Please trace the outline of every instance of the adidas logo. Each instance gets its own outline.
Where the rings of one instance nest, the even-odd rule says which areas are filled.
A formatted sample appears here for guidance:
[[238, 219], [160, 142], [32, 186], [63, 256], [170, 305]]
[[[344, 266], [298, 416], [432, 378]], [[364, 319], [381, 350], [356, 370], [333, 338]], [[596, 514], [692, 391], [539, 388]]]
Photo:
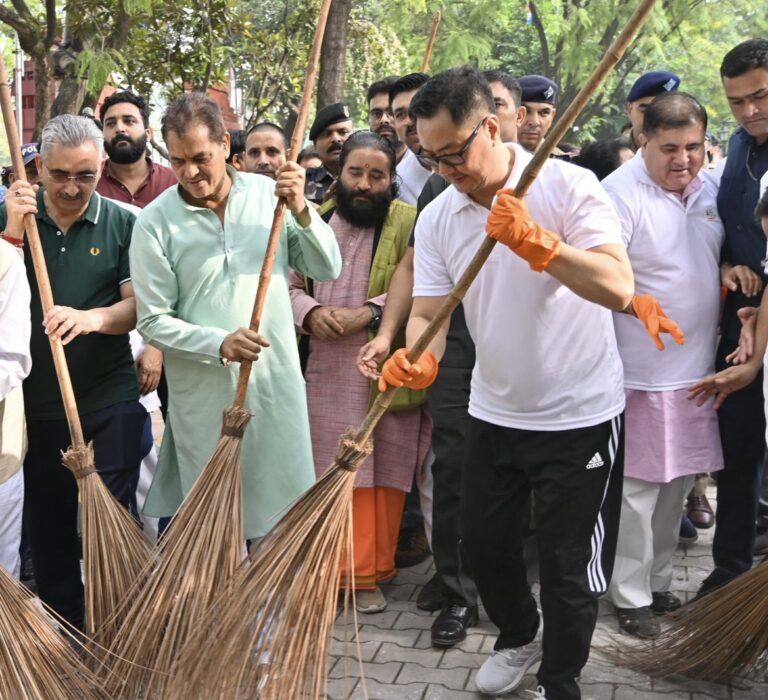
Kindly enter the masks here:
[[586, 469], [592, 469], [604, 466], [605, 463], [602, 458], [599, 452], [596, 452], [594, 456], [591, 458], [586, 467]]

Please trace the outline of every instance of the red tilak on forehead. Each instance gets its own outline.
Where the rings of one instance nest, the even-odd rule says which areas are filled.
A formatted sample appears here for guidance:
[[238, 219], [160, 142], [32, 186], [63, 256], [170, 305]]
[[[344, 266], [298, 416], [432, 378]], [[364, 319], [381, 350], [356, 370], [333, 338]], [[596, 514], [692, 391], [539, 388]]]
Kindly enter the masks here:
[[366, 163], [362, 166], [366, 169], [369, 169], [370, 167], [371, 166], [367, 163]]

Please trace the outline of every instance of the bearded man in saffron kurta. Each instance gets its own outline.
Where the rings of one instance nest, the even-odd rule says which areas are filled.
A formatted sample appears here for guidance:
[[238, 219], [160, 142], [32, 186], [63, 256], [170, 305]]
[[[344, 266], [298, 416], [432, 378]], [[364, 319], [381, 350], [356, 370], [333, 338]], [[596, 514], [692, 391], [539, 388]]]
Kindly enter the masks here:
[[[357, 353], [380, 320], [390, 279], [406, 249], [416, 213], [415, 208], [396, 199], [395, 156], [387, 141], [372, 132], [363, 131], [350, 136], [341, 150], [335, 198], [325, 203], [318, 212], [330, 223], [340, 247], [343, 263], [339, 279], [329, 283], [292, 274], [291, 293], [295, 323], [300, 332], [309, 336], [306, 378], [310, 421], [316, 472], [319, 477], [333, 463], [339, 436], [347, 426], [361, 424], [374, 394], [370, 382], [356, 370]], [[425, 393], [401, 389], [392, 407], [373, 432], [373, 453], [358, 471], [353, 499], [354, 572], [357, 608], [362, 612], [380, 612], [387, 604], [377, 584], [395, 577], [394, 558], [405, 496], [410, 489], [415, 468], [422, 463], [429, 446], [430, 422], [422, 405]]]
[[[255, 360], [245, 406], [254, 414], [243, 437], [242, 464], [245, 536], [249, 538], [264, 536], [290, 503], [313, 483], [314, 475], [305, 392], [298, 359], [288, 289], [288, 266], [323, 280], [335, 279], [341, 271], [340, 253], [333, 232], [304, 200], [304, 170], [292, 161], [279, 168], [276, 182], [261, 175], [239, 173], [225, 165], [230, 143], [218, 105], [202, 94], [186, 94], [173, 101], [163, 118], [163, 134], [179, 186], [167, 190], [142, 211], [134, 229], [131, 250], [139, 330], [146, 341], [164, 352], [169, 389], [168, 417], [156, 474], [143, 510], [151, 516], [172, 516], [211, 456], [219, 436], [223, 408], [233, 404], [240, 360]], [[277, 195], [286, 198], [288, 208], [258, 335], [248, 329]]]

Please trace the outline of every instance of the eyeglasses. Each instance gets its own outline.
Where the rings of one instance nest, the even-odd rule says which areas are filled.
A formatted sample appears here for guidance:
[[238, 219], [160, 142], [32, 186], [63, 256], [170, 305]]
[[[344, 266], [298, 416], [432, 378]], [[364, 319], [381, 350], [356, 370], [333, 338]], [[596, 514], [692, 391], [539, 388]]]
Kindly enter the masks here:
[[74, 175], [70, 175], [66, 171], [56, 170], [50, 170], [47, 166], [43, 166], [47, 172], [52, 182], [59, 184], [68, 184], [68, 182], [72, 181], [77, 185], [85, 187], [92, 186], [95, 182], [97, 177], [97, 173], [82, 173]]
[[488, 117], [486, 116], [476, 126], [461, 148], [456, 152], [440, 156], [434, 155], [426, 155], [421, 152], [417, 156], [421, 164], [428, 168], [435, 169], [441, 164], [452, 166], [458, 166], [464, 164], [465, 160], [464, 156], [476, 138]]
[[375, 108], [369, 111], [369, 118], [374, 120], [379, 121], [386, 115], [391, 118], [393, 117], [393, 112], [389, 109], [384, 110], [384, 109]]

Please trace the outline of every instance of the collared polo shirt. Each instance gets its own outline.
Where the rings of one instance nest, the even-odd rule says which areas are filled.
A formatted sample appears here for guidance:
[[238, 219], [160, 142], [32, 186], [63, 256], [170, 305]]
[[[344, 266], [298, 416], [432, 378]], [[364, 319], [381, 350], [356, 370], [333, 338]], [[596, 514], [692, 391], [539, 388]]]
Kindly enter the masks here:
[[[527, 263], [504, 245], [496, 245], [463, 300], [467, 326], [475, 344], [476, 362], [472, 374], [469, 415], [495, 425], [525, 430], [560, 431], [597, 425], [618, 415], [624, 408], [623, 374], [610, 310], [581, 298], [550, 274], [533, 272]], [[621, 245], [620, 223], [608, 196], [592, 172], [556, 159], [547, 160], [525, 198], [533, 220], [559, 235], [568, 244], [583, 251], [606, 244]], [[483, 241], [489, 210], [451, 186], [423, 209], [416, 223], [413, 296], [431, 297], [448, 295]], [[515, 143], [515, 162], [505, 187], [514, 187], [533, 156]]]
[[[762, 261], [766, 250], [765, 236], [753, 213], [760, 195], [760, 180], [768, 171], [768, 140], [758, 146], [755, 139], [740, 127], [731, 137], [717, 199], [718, 210], [725, 227], [725, 240], [721, 259], [734, 265], [746, 265], [759, 274], [763, 271]], [[740, 290], [727, 293], [721, 324], [722, 336], [734, 342], [739, 340], [741, 325], [737, 315], [738, 309], [744, 306], [756, 306], [760, 305], [761, 295], [747, 297]], [[768, 277], [763, 272], [763, 281], [768, 283]]]
[[101, 177], [95, 190], [102, 196], [143, 208], [152, 201], [160, 194], [167, 189], [178, 184], [177, 178], [171, 169], [154, 162], [149, 158], [145, 159], [150, 168], [148, 176], [135, 193], [131, 194], [124, 184], [110, 174], [109, 165], [110, 161], [106, 160], [103, 165]]
[[[110, 306], [120, 301], [120, 284], [130, 281], [129, 262], [129, 248], [135, 215], [94, 192], [85, 213], [64, 233], [47, 213], [42, 187], [37, 194], [37, 224], [55, 304], [85, 310]], [[127, 333], [122, 335], [93, 333], [77, 337], [64, 347], [78, 408], [81, 414], [88, 414], [117, 403], [138, 399], [138, 385]], [[32, 370], [24, 385], [25, 405], [27, 420], [61, 419], [65, 417], [48, 338], [42, 326], [43, 312], [28, 245], [25, 240], [24, 251], [28, 277], [32, 293], [31, 310], [32, 327], [31, 342]], [[5, 206], [0, 206], [0, 229], [6, 228], [7, 216]]]
[[715, 370], [715, 350], [720, 307], [720, 253], [724, 237], [723, 225], [717, 211], [717, 186], [711, 175], [701, 169], [682, 195], [664, 190], [649, 174], [641, 148], [635, 156], [604, 179], [601, 183], [611, 197], [621, 222], [623, 242], [627, 247], [634, 274], [636, 294], [651, 294], [658, 299], [668, 316], [676, 321], [685, 332], [685, 345], [667, 342], [665, 352], [659, 353], [642, 324], [628, 314], [614, 313], [614, 322], [619, 350], [623, 361], [626, 388], [648, 391], [673, 391], [687, 387]]

